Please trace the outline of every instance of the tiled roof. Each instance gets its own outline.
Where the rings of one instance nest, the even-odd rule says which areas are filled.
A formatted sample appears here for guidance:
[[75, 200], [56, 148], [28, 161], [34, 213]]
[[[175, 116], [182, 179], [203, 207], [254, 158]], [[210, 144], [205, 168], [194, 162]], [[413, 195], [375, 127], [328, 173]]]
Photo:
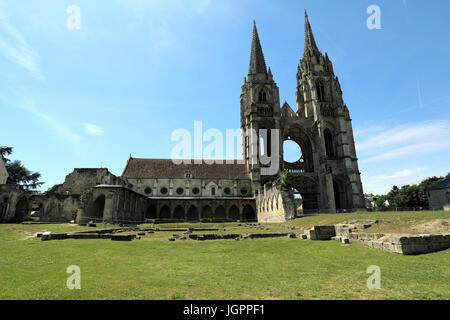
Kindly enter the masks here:
[[430, 190], [439, 189], [443, 188], [450, 187], [450, 178], [448, 178], [434, 185], [427, 190]]
[[201, 164], [195, 164], [190, 159], [188, 163], [175, 164], [171, 159], [153, 159], [131, 158], [129, 159], [122, 175], [123, 178], [136, 179], [143, 179], [156, 178], [160, 179], [169, 178], [185, 178], [185, 173], [189, 171], [192, 178], [203, 179], [235, 179], [246, 180], [250, 179], [249, 173], [247, 172], [245, 164], [238, 164], [236, 160], [231, 164], [227, 164], [224, 160], [222, 165], [219, 163], [207, 164], [204, 159]]

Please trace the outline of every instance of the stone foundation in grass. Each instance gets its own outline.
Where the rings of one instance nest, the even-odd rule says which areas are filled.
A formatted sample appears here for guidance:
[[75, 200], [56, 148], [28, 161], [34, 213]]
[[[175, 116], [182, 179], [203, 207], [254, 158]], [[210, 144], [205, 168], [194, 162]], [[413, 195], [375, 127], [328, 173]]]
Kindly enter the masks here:
[[378, 221], [375, 220], [358, 224], [354, 221], [351, 221], [346, 224], [339, 224], [332, 226], [316, 226], [306, 231], [303, 236], [311, 240], [335, 240], [345, 244], [355, 241], [362, 242], [370, 247], [379, 249], [395, 253], [407, 255], [413, 255], [429, 253], [444, 250], [450, 248], [450, 234], [432, 234], [410, 235], [401, 235], [377, 233], [372, 233], [360, 232]]

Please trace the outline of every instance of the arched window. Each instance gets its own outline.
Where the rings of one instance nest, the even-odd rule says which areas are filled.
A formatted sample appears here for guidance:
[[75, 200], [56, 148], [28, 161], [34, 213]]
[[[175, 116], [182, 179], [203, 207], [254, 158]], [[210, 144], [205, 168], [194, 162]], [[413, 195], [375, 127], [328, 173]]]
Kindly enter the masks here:
[[317, 84], [317, 92], [318, 100], [320, 101], [324, 101], [325, 99], [325, 91], [323, 83], [320, 81], [318, 81]]
[[336, 155], [334, 143], [333, 141], [333, 137], [331, 133], [328, 129], [325, 129], [324, 134], [325, 143], [326, 151], [327, 156], [331, 157], [335, 157]]
[[259, 102], [266, 102], [267, 100], [267, 96], [265, 91], [263, 90], [262, 89], [259, 93]]

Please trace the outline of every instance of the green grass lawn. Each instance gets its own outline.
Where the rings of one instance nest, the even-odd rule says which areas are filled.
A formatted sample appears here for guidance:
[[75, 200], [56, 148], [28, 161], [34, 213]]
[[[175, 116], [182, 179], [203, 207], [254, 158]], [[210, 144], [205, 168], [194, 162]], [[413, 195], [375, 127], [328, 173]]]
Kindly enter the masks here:
[[[30, 236], [40, 231], [65, 232], [94, 229], [64, 224], [52, 225], [18, 225], [6, 224], [0, 226], [0, 299], [450, 299], [450, 250], [418, 256], [404, 256], [369, 248], [359, 243], [344, 245], [334, 241], [315, 241], [281, 238], [250, 240], [181, 241], [171, 242], [166, 240], [175, 232], [158, 232], [130, 242], [117, 242], [109, 240], [66, 240], [42, 241]], [[449, 212], [400, 212], [396, 213], [371, 213], [311, 216], [294, 220], [280, 225], [270, 224], [264, 225], [274, 230], [286, 231], [285, 225], [310, 227], [315, 224], [337, 223], [349, 219], [385, 219], [391, 221], [391, 227], [403, 221], [423, 221], [448, 218]], [[381, 290], [369, 290], [366, 285], [367, 277], [366, 270], [371, 264], [381, 267]], [[81, 290], [69, 290], [66, 286], [68, 275], [65, 270], [71, 265], [78, 265], [81, 269]], [[262, 232], [235, 224], [225, 224], [226, 231]], [[215, 225], [202, 223], [202, 227]]]

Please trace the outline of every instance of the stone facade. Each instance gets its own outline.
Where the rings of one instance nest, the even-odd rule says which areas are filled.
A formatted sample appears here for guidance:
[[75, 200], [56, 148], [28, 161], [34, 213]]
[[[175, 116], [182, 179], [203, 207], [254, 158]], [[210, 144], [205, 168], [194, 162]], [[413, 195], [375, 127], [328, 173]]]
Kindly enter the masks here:
[[220, 164], [206, 160], [202, 161], [186, 160], [179, 165], [168, 159], [146, 159], [130, 158], [121, 177], [128, 182], [134, 191], [145, 195], [152, 201], [146, 212], [145, 219], [160, 219], [184, 221], [198, 221], [204, 219], [249, 220], [256, 220], [256, 212], [254, 196], [254, 187], [245, 166], [237, 163]]
[[2, 157], [0, 157], [0, 185], [5, 184], [6, 184], [7, 179], [8, 177], [8, 173], [5, 166], [4, 161]]
[[[303, 57], [298, 67], [297, 78], [297, 111], [295, 112], [286, 102], [280, 107], [279, 90], [275, 82], [270, 68], [267, 69], [256, 26], [254, 26], [249, 73], [242, 86], [241, 102], [241, 127], [243, 131], [243, 157], [256, 189], [262, 189], [265, 184], [271, 184], [279, 178], [281, 172], [287, 170], [295, 191], [302, 196], [304, 212], [335, 212], [365, 209], [365, 203], [356, 154], [350, 114], [342, 98], [340, 83], [333, 70], [333, 66], [327, 54], [323, 55], [317, 48], [307, 15], [305, 15], [305, 44]], [[283, 143], [288, 139], [300, 145], [302, 157], [292, 164], [284, 160]], [[262, 155], [279, 159], [279, 171], [272, 175], [263, 175], [264, 166], [258, 161], [252, 161], [256, 151], [259, 160]], [[272, 139], [278, 139], [278, 150], [271, 150], [273, 143]], [[244, 133], [252, 130], [260, 133], [255, 136]], [[278, 137], [271, 132], [279, 132]]]
[[427, 195], [429, 203], [430, 210], [443, 210], [450, 211], [450, 178], [449, 178], [431, 187], [427, 191]]
[[293, 193], [286, 192], [282, 192], [274, 186], [265, 185], [263, 189], [259, 191], [256, 197], [256, 204], [258, 215], [258, 222], [269, 222], [271, 223], [284, 222], [288, 220], [294, 219], [296, 215], [296, 211], [294, 197]]

